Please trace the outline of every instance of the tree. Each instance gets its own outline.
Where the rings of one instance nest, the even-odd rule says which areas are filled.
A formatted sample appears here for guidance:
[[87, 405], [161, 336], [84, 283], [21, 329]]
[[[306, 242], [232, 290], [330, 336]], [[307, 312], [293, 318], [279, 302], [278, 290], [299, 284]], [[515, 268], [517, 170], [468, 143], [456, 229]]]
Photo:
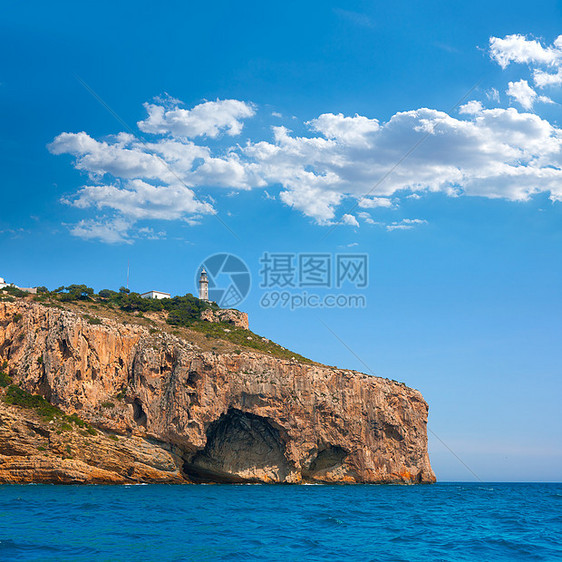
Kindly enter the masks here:
[[94, 294], [94, 290], [91, 288], [83, 284], [72, 284], [64, 288], [66, 292], [61, 294], [61, 300], [65, 301], [80, 300], [86, 300], [92, 298]]
[[109, 289], [103, 289], [98, 292], [100, 297], [106, 299], [110, 299], [114, 297], [119, 294], [117, 292]]

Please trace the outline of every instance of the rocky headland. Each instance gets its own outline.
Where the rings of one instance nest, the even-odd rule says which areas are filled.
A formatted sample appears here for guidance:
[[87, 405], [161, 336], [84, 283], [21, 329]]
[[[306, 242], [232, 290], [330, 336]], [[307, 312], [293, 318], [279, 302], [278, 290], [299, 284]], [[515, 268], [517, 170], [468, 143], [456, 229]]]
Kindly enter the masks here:
[[427, 453], [427, 405], [420, 393], [398, 382], [311, 362], [249, 331], [244, 314], [220, 311], [207, 312], [207, 322], [196, 329], [168, 326], [162, 314], [138, 316], [93, 305], [38, 302], [34, 296], [0, 300], [0, 482], [105, 483], [163, 482], [174, 483], [227, 482], [302, 483], [429, 483], [435, 481]]

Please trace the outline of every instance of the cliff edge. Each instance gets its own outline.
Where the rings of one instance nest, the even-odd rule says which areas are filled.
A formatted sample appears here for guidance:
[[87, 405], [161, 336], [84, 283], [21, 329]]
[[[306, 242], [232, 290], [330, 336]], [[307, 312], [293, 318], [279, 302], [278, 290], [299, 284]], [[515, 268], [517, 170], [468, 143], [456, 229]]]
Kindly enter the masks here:
[[[28, 298], [0, 302], [0, 367], [4, 362], [4, 380], [0, 393], [0, 482], [86, 482], [99, 483], [150, 482], [387, 483], [426, 483], [435, 481], [427, 453], [427, 404], [419, 392], [394, 381], [314, 363], [289, 352], [254, 344], [258, 336], [233, 324], [215, 323], [210, 334], [188, 328], [170, 328], [158, 318], [139, 318], [94, 307], [45, 305]], [[245, 339], [255, 347], [239, 343]]]

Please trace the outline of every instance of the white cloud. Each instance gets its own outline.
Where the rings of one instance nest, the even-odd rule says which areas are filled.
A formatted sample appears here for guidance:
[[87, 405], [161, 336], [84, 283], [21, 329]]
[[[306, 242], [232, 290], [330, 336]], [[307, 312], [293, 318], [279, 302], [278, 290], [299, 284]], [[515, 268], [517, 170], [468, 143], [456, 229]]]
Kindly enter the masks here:
[[538, 41], [534, 39], [529, 39], [525, 36], [520, 34], [512, 34], [503, 38], [493, 37], [490, 38], [490, 50], [491, 56], [502, 68], [506, 68], [511, 62], [517, 63], [532, 64], [557, 65], [562, 61], [562, 35], [555, 40], [552, 47], [545, 47]]
[[[562, 35], [558, 36], [551, 46], [544, 47], [541, 42], [534, 39], [528, 39], [525, 35], [509, 35], [502, 39], [494, 37], [490, 38], [490, 52], [492, 59], [505, 68], [512, 62], [526, 64], [531, 66], [534, 84], [539, 88], [550, 86], [557, 86], [562, 84]], [[542, 101], [550, 101], [547, 97]]]
[[361, 145], [365, 146], [369, 134], [377, 132], [380, 128], [378, 120], [356, 115], [353, 117], [345, 117], [341, 113], [336, 115], [328, 113], [323, 114], [307, 123], [312, 130], [319, 132], [325, 137], [349, 145]]
[[118, 243], [132, 244], [136, 239], [157, 240], [166, 238], [166, 233], [162, 231], [156, 231], [149, 227], [143, 227], [134, 229], [134, 223], [123, 218], [117, 217], [109, 219], [97, 220], [93, 219], [80, 221], [76, 224], [70, 226], [69, 230], [73, 235], [85, 240], [100, 241], [109, 244], [120, 244]]
[[[388, 122], [334, 139], [333, 130], [322, 128], [327, 136], [293, 137], [286, 128], [276, 128], [273, 142], [263, 141], [243, 147], [244, 154], [254, 163], [267, 183], [279, 183], [291, 191], [290, 200], [287, 195], [281, 197], [285, 202], [293, 204], [298, 200], [298, 208], [310, 216], [325, 220], [333, 218], [334, 209], [345, 195], [364, 199], [367, 192], [374, 197], [389, 197], [403, 190], [413, 192], [440, 191], [450, 195], [465, 194], [521, 200], [538, 191], [560, 192], [561, 188], [555, 178], [561, 179], [560, 154], [562, 143], [561, 131], [536, 115], [518, 112], [515, 108], [483, 109], [467, 119], [456, 119], [443, 112], [422, 108], [395, 114]], [[416, 149], [385, 179], [386, 174], [403, 156], [408, 149], [416, 145]], [[323, 116], [324, 123], [333, 121]], [[341, 119], [335, 114], [335, 123]], [[526, 183], [519, 181], [525, 175]]]
[[368, 208], [385, 207], [387, 208], [392, 207], [392, 200], [388, 198], [382, 197], [362, 197], [358, 203], [359, 207], [364, 208]]
[[340, 222], [342, 224], [357, 227], [359, 227], [359, 224], [355, 216], [354, 216], [350, 214], [344, 214], [341, 219]]
[[230, 99], [202, 103], [189, 110], [173, 107], [169, 109], [159, 104], [144, 104], [149, 116], [146, 120], [138, 122], [138, 127], [143, 132], [162, 135], [170, 134], [176, 137], [192, 138], [202, 136], [214, 138], [223, 132], [231, 136], [240, 134], [243, 127], [243, 119], [251, 117], [256, 113], [253, 105], [237, 100]]
[[280, 193], [280, 198], [284, 203], [301, 211], [306, 215], [315, 219], [318, 224], [329, 224], [335, 215], [335, 208], [340, 202], [344, 195], [335, 192], [325, 191], [318, 187], [310, 186], [304, 186], [304, 187], [292, 190], [284, 191]]
[[366, 223], [371, 225], [375, 225], [384, 224], [374, 220], [371, 215], [367, 212], [359, 212], [358, 211], [357, 216]]
[[506, 94], [514, 99], [525, 109], [530, 110], [536, 101], [547, 103], [554, 103], [551, 99], [545, 96], [540, 96], [529, 86], [527, 81], [522, 79], [517, 82], [509, 82]]
[[132, 244], [132, 240], [129, 234], [129, 230], [132, 226], [130, 222], [120, 218], [105, 221], [89, 220], [82, 220], [78, 223], [70, 228], [70, 232], [76, 236], [86, 240], [98, 240], [109, 244], [120, 243], [125, 243]]
[[[252, 104], [231, 100], [208, 102], [190, 110], [179, 110], [175, 99], [150, 110], [142, 126], [161, 133], [147, 144], [126, 133], [96, 140], [85, 132], [59, 134], [48, 147], [53, 154], [72, 154], [75, 167], [90, 177], [90, 183], [65, 198], [66, 202], [97, 215], [92, 222], [83, 221], [74, 227], [74, 234], [113, 242], [127, 240], [148, 220], [181, 220], [196, 224], [204, 216], [216, 212], [214, 202], [208, 197], [203, 201], [194, 195], [210, 188], [222, 187], [228, 190], [280, 189], [278, 200], [322, 224], [334, 224], [338, 208], [345, 198], [355, 200], [360, 209], [394, 208], [401, 197], [416, 197], [425, 192], [439, 192], [452, 196], [458, 195], [524, 200], [539, 192], [548, 192], [553, 200], [562, 200], [562, 130], [539, 116], [512, 108], [485, 109], [480, 102], [470, 101], [462, 107], [458, 118], [437, 110], [422, 108], [396, 113], [387, 122], [364, 116], [325, 113], [305, 123], [307, 134], [295, 135], [285, 126], [274, 126], [269, 140], [253, 139], [243, 144], [233, 144], [228, 137], [241, 130], [241, 116], [256, 112]], [[525, 107], [544, 100], [524, 81], [510, 83], [511, 96]], [[205, 122], [209, 102], [221, 111]], [[218, 146], [208, 140], [221, 132], [227, 133]], [[391, 224], [391, 230], [402, 229], [410, 223]], [[358, 225], [357, 218], [349, 215], [348, 224]], [[361, 220], [374, 222], [372, 217], [358, 215]], [[189, 135], [198, 136], [198, 142], [185, 138]]]
[[491, 88], [486, 92], [486, 96], [488, 100], [493, 101], [499, 103], [500, 101], [500, 96], [499, 91], [495, 88]]
[[132, 180], [125, 183], [123, 187], [116, 185], [95, 185], [85, 186], [80, 189], [73, 200], [65, 199], [64, 201], [76, 207], [84, 209], [90, 207], [119, 211], [122, 215], [135, 220], [151, 219], [166, 220], [178, 220], [194, 214], [214, 214], [213, 208], [209, 203], [197, 201], [193, 191], [182, 185], [154, 186], [141, 180]]
[[472, 100], [459, 107], [459, 113], [462, 114], [475, 115], [479, 113], [483, 110], [483, 106], [481, 102]]
[[533, 72], [533, 78], [535, 83], [538, 87], [543, 88], [549, 86], [556, 86], [562, 84], [562, 66], [554, 73], [550, 73], [536, 68]]
[[536, 92], [529, 86], [527, 80], [521, 80], [517, 82], [509, 82], [506, 94], [514, 99], [525, 109], [531, 109], [537, 96]]
[[415, 227], [423, 224], [427, 224], [427, 221], [422, 219], [402, 219], [401, 221], [397, 221], [390, 224], [386, 225], [386, 231], [403, 230], [409, 230], [415, 228]]

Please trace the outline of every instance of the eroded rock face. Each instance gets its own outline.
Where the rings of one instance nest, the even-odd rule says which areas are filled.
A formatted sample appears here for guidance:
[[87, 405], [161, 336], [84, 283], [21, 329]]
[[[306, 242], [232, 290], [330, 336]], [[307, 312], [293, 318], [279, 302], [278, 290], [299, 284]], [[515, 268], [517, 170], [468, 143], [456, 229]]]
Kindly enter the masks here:
[[248, 330], [249, 326], [248, 314], [234, 309], [221, 309], [217, 310], [207, 309], [201, 313], [201, 319], [205, 321], [214, 322], [225, 322]]
[[61, 431], [59, 425], [43, 420], [31, 411], [7, 405], [0, 401], [0, 483], [35, 483], [88, 484], [151, 482], [180, 483], [185, 481], [179, 466], [181, 461], [172, 451], [172, 447], [165, 443], [153, 443], [139, 436], [108, 436], [99, 431], [93, 435], [86, 430], [68, 429]]
[[99, 326], [78, 314], [29, 302], [0, 303], [0, 362], [7, 359], [9, 373], [17, 384], [31, 392], [40, 393], [68, 414], [75, 413], [98, 428], [131, 439], [139, 439], [167, 455], [177, 471], [162, 471], [172, 481], [210, 482], [431, 482], [435, 480], [427, 455], [427, 405], [420, 393], [401, 384], [352, 371], [300, 363], [250, 351], [222, 355], [200, 349], [192, 342], [163, 332], [153, 333], [141, 326], [125, 325], [104, 318]]

